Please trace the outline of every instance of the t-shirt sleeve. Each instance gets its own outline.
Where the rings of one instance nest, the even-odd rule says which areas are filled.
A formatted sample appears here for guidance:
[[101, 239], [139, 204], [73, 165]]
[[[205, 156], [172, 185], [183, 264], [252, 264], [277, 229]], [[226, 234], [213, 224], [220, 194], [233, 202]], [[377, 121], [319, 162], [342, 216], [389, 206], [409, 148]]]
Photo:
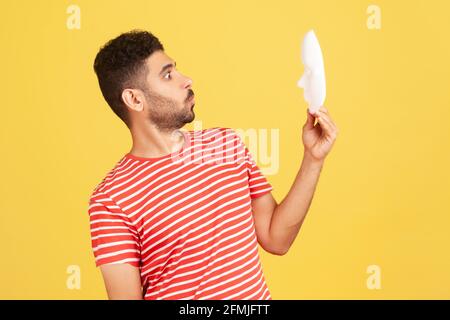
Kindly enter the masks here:
[[254, 199], [263, 195], [273, 190], [273, 188], [261, 171], [260, 169], [254, 160], [249, 150], [245, 144], [236, 132], [235, 133], [238, 139], [238, 143], [240, 144], [240, 148], [244, 148], [244, 161], [246, 162], [250, 195], [251, 198]]
[[118, 206], [106, 201], [92, 200], [89, 201], [89, 209], [91, 241], [93, 253], [95, 258], [95, 262], [97, 267], [104, 264], [112, 264], [127, 263], [136, 267], [140, 267], [140, 243], [138, 233], [136, 229], [132, 224], [129, 219]]

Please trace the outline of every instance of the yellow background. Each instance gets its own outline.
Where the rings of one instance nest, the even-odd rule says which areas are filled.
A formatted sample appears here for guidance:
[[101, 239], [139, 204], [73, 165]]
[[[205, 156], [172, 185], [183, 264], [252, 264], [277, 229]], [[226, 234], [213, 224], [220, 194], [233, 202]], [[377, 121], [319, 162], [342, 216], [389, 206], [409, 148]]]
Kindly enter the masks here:
[[[112, 112], [101, 95], [92, 66], [95, 55], [102, 44], [121, 33], [136, 28], [150, 30], [161, 40], [169, 56], [176, 60], [179, 71], [193, 78], [196, 97], [196, 118], [204, 127], [261, 128], [280, 130], [280, 169], [277, 175], [269, 176], [275, 198], [280, 202], [288, 191], [299, 168], [303, 153], [301, 129], [306, 119], [303, 91], [295, 85], [303, 71], [300, 61], [300, 40], [309, 29], [314, 29], [322, 46], [327, 77], [327, 98], [325, 104], [341, 132], [325, 163], [308, 216], [294, 244], [286, 256], [273, 256], [261, 250], [264, 272], [273, 299], [450, 299], [450, 167], [450, 85], [450, 19], [450, 2], [441, 0], [413, 1], [256, 1], [105, 1], [47, 1], [9, 1], [1, 3], [1, 149], [0, 260], [0, 299], [107, 299], [100, 271], [96, 267], [91, 249], [87, 208], [89, 196], [97, 184], [131, 146], [131, 137], [127, 128]], [[69, 30], [66, 26], [67, 8], [72, 3], [81, 8], [81, 30]], [[382, 12], [381, 30], [368, 30], [366, 7], [377, 4]], [[369, 290], [366, 285], [368, 265], [378, 265], [381, 269], [381, 290]], [[68, 265], [78, 265], [81, 269], [81, 290], [71, 290], [66, 287]]]

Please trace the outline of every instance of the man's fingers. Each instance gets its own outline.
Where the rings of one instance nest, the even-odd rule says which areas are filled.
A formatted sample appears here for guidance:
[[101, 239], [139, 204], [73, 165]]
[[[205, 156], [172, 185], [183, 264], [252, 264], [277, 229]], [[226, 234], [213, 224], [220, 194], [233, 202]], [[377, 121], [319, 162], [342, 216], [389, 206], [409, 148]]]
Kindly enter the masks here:
[[323, 113], [319, 113], [319, 115], [318, 120], [319, 118], [319, 123], [328, 135], [334, 137], [337, 135], [337, 130], [334, 125], [330, 122], [329, 118], [326, 117]]
[[331, 127], [337, 131], [337, 127], [336, 126], [332, 120], [330, 116], [322, 111], [319, 110], [318, 112], [319, 116], [323, 117], [331, 126]]
[[317, 119], [319, 124], [325, 133], [329, 136], [332, 131], [332, 129], [329, 123], [321, 116], [320, 115]]
[[329, 112], [327, 108], [323, 106], [322, 105], [319, 109], [319, 111], [321, 111], [327, 114], [329, 114]]

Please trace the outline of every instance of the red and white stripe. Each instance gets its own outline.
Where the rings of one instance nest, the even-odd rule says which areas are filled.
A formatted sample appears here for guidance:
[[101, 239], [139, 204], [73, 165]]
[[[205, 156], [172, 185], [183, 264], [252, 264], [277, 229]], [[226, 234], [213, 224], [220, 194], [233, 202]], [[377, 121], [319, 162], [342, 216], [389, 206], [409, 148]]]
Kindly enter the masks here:
[[89, 202], [90, 229], [93, 252], [97, 266], [105, 264], [128, 263], [140, 269], [145, 299], [247, 299], [258, 300], [271, 298], [263, 275], [251, 206], [252, 199], [271, 191], [272, 187], [260, 171], [246, 147], [234, 130], [227, 128], [213, 128], [199, 131], [185, 131], [186, 143], [174, 162], [173, 154], [158, 158], [142, 158], [126, 154], [94, 189]]

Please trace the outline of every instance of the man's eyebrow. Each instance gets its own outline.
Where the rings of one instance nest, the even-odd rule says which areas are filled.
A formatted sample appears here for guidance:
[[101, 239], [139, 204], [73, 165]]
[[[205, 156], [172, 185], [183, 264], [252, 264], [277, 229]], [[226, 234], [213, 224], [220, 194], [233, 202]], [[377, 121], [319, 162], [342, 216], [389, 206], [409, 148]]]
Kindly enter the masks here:
[[173, 65], [172, 63], [167, 64], [164, 66], [163, 67], [160, 72], [159, 75], [160, 75], [165, 71], [168, 69], [176, 66], [176, 62], [174, 61]]

